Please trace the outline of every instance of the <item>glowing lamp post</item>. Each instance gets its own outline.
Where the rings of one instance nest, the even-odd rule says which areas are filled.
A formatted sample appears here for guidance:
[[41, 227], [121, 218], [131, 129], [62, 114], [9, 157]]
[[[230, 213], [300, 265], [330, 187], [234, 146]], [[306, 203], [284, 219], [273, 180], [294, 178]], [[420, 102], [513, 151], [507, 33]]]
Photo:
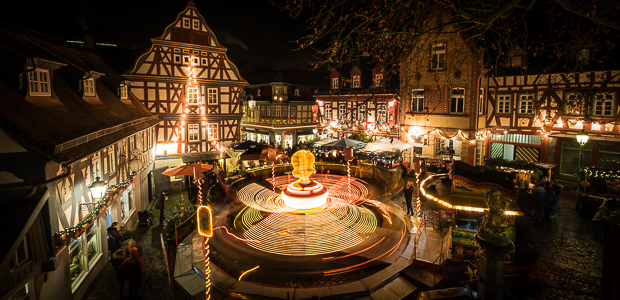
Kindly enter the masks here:
[[206, 295], [206, 299], [209, 300], [210, 298], [210, 273], [209, 264], [210, 266], [208, 239], [213, 236], [212, 218], [212, 214], [211, 209], [207, 206], [202, 205], [198, 208], [197, 215], [198, 233], [204, 237], [204, 244], [205, 266]]
[[95, 181], [90, 185], [88, 187], [94, 200], [96, 201], [100, 200], [103, 196], [105, 192], [106, 188], [106, 184], [102, 181], [101, 182], [100, 177], [96, 177]]
[[576, 135], [577, 142], [579, 143], [580, 147], [579, 161], [577, 179], [577, 184], [576, 205], [576, 210], [578, 210], [580, 206], [580, 202], [581, 184], [582, 179], [581, 177], [582, 171], [583, 149], [589, 138], [589, 136], [583, 129], [580, 133]]

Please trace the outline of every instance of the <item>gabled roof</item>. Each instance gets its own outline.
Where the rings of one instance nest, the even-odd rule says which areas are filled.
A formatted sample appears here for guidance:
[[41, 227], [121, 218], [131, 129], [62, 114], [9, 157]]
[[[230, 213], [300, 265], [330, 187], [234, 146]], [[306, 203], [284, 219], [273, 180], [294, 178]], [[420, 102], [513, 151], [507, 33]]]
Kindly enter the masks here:
[[[123, 103], [117, 96], [117, 89], [122, 78], [119, 74], [113, 71], [95, 54], [84, 49], [77, 49], [56, 40], [21, 27], [0, 25], [0, 95], [0, 120], [14, 138], [33, 145], [60, 161], [70, 161], [87, 155], [126, 136], [156, 124], [158, 120], [136, 99]], [[42, 58], [64, 64], [65, 66], [49, 73], [54, 93], [51, 97], [26, 97], [27, 78], [24, 73], [27, 60], [33, 58]], [[95, 71], [105, 74], [96, 80], [96, 89], [101, 105], [90, 104], [81, 97], [80, 84], [85, 72]], [[57, 146], [64, 143], [66, 151], [57, 151]], [[88, 138], [88, 135], [102, 130], [101, 134]], [[122, 129], [114, 126], [126, 124]]]

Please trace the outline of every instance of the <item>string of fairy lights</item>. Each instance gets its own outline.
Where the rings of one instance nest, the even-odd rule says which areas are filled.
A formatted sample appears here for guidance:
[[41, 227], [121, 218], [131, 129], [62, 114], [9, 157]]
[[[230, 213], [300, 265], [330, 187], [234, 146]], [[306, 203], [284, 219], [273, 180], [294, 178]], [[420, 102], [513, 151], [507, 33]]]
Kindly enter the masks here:
[[583, 170], [588, 178], [592, 177], [593, 178], [614, 179], [620, 179], [620, 171], [616, 170], [601, 170], [593, 168], [584, 168]]
[[105, 192], [102, 198], [98, 201], [90, 212], [80, 221], [74, 226], [68, 228], [63, 231], [60, 231], [55, 234], [57, 236], [61, 236], [67, 234], [75, 233], [79, 231], [87, 224], [91, 223], [93, 219], [97, 216], [100, 211], [108, 202], [113, 193], [117, 190], [125, 187], [131, 183], [136, 173], [132, 172], [125, 180], [117, 184], [113, 185], [107, 187]]

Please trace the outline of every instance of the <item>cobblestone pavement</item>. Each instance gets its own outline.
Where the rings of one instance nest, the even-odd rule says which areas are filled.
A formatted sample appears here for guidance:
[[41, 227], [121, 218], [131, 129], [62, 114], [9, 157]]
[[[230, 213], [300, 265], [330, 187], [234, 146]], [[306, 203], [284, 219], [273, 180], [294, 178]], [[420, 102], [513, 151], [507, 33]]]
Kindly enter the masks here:
[[519, 276], [514, 278], [514, 295], [519, 299], [602, 299], [601, 283], [603, 252], [603, 238], [604, 226], [591, 220], [579, 217], [575, 209], [575, 193], [570, 188], [566, 188], [559, 202], [558, 218], [545, 220], [539, 223], [534, 222], [532, 217], [526, 216], [517, 218], [517, 261], [514, 268]]
[[[169, 284], [162, 251], [160, 235], [163, 231], [163, 227], [159, 222], [159, 210], [153, 209], [154, 221], [151, 227], [142, 227], [135, 230], [134, 235], [137, 242], [143, 249], [146, 259], [140, 291], [141, 299], [157, 300], [172, 299], [176, 300], [189, 299], [179, 290], [174, 288]], [[114, 269], [110, 263], [107, 263], [103, 270], [98, 275], [87, 291], [83, 298], [86, 300], [106, 300], [119, 299], [118, 286]], [[178, 194], [170, 196], [166, 203], [167, 208], [172, 207], [172, 202], [180, 196]], [[125, 296], [128, 294], [128, 284], [126, 284]], [[170, 210], [166, 208], [165, 215], [167, 217]]]

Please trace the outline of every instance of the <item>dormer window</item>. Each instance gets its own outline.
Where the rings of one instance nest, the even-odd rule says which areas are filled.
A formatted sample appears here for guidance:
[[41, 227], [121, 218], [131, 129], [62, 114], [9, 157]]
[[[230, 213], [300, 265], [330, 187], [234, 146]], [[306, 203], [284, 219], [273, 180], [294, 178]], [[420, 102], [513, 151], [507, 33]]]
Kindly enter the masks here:
[[333, 78], [332, 79], [332, 89], [338, 89], [339, 84], [338, 80], [339, 79], [335, 77]]
[[381, 87], [382, 85], [383, 78], [383, 74], [375, 74], [375, 78], [374, 83], [375, 87]]
[[84, 96], [95, 96], [95, 80], [92, 78], [88, 78], [83, 81], [84, 83]]
[[358, 75], [354, 76], [353, 75], [352, 87], [355, 88], [359, 88], [360, 86], [360, 76]]
[[127, 100], [128, 98], [127, 85], [125, 85], [120, 87], [120, 98], [123, 100]]
[[523, 57], [520, 55], [515, 55], [511, 57], [511, 66], [514, 67], [521, 67], [523, 64]]
[[194, 30], [198, 30], [199, 28], [199, 21], [197, 20], [193, 20], [193, 28]]
[[257, 89], [257, 97], [261, 97], [261, 90], [259, 89]]
[[188, 18], [183, 18], [183, 28], [188, 28], [189, 30], [190, 26], [190, 19]]
[[299, 89], [295, 89], [294, 91], [294, 95], [298, 97], [299, 95], [300, 97], [300, 93]]
[[51, 96], [50, 88], [49, 71], [42, 69], [37, 69], [29, 72], [29, 88], [30, 96]]
[[577, 54], [577, 61], [581, 63], [582, 62], [586, 62], [590, 61], [590, 49], [585, 48], [580, 50], [579, 51]]

